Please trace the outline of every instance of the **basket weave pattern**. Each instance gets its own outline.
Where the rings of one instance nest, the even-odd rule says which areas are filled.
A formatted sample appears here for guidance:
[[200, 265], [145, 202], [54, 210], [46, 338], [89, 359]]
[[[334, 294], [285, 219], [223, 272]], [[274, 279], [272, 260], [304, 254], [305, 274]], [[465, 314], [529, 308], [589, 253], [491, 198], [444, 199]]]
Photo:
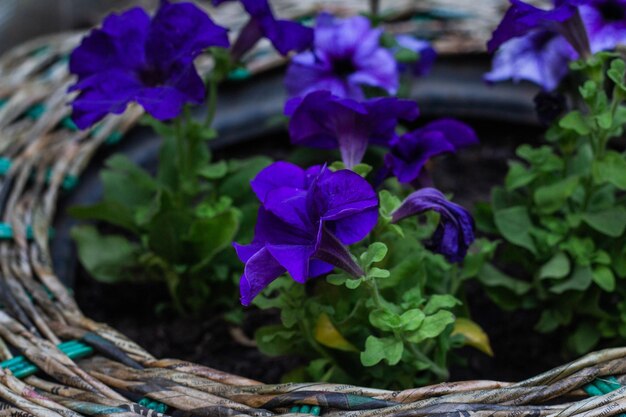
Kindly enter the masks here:
[[[614, 415], [626, 411], [626, 388], [617, 388], [626, 382], [626, 348], [611, 349], [588, 355], [577, 361], [522, 382], [472, 381], [448, 383], [402, 391], [391, 391], [325, 383], [267, 385], [200, 365], [173, 359], [157, 359], [141, 347], [105, 324], [95, 322], [84, 316], [72, 296], [55, 275], [49, 253], [48, 238], [59, 195], [73, 184], [100, 146], [117, 139], [136, 123], [143, 111], [133, 106], [123, 115], [109, 117], [94, 131], [77, 131], [69, 118], [67, 88], [72, 81], [67, 71], [66, 57], [80, 39], [80, 34], [65, 34], [31, 42], [12, 51], [0, 59], [0, 168], [0, 208], [6, 236], [0, 243], [0, 358], [7, 369], [0, 369], [0, 416], [77, 417], [81, 415], [133, 417], [139, 416], [267, 416], [291, 413], [293, 405], [321, 406], [323, 415], [352, 417], [448, 415], [510, 417], [526, 416], [595, 417]], [[589, 390], [589, 383], [610, 380], [610, 389]], [[275, 57], [269, 57], [257, 70], [281, 62]], [[24, 356], [23, 363], [14, 358], [15, 351]], [[94, 354], [79, 360], [85, 352]], [[30, 370], [42, 370], [35, 376]]]

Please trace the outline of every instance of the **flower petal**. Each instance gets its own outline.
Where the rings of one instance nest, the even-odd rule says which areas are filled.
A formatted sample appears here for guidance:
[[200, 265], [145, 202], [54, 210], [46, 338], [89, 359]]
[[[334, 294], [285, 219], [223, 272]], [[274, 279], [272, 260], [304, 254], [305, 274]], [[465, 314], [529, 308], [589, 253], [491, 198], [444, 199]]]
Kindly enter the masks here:
[[146, 45], [146, 51], [151, 65], [168, 73], [173, 65], [179, 63], [189, 64], [205, 49], [211, 46], [225, 47], [229, 46], [227, 30], [215, 24], [206, 13], [193, 4], [188, 2], [172, 3], [164, 1], [152, 21]]
[[280, 265], [266, 248], [261, 248], [258, 252], [254, 253], [246, 262], [243, 274], [240, 281], [240, 287], [241, 303], [246, 306], [250, 304], [255, 297], [259, 294], [273, 281], [280, 276], [285, 273], [285, 268]]
[[70, 72], [80, 77], [84, 77], [113, 69], [133, 69], [141, 67], [145, 62], [144, 44], [149, 30], [150, 18], [142, 8], [133, 8], [119, 15], [114, 13], [105, 18], [101, 29], [94, 29], [82, 40], [80, 45], [71, 53], [69, 64]]
[[469, 212], [462, 207], [447, 200], [443, 194], [434, 188], [424, 188], [409, 195], [397, 210], [392, 213], [392, 222], [396, 223], [405, 218], [430, 210], [440, 213], [441, 217], [439, 225], [428, 244], [431, 249], [445, 256], [451, 262], [459, 262], [463, 260], [469, 247], [474, 240], [474, 222]]
[[72, 119], [80, 129], [84, 129], [96, 123], [110, 113], [115, 114], [120, 114], [124, 112], [128, 104], [141, 92], [142, 86], [137, 79], [130, 74], [120, 70], [110, 70], [89, 77], [80, 81], [77, 85], [81, 91], [72, 104]]

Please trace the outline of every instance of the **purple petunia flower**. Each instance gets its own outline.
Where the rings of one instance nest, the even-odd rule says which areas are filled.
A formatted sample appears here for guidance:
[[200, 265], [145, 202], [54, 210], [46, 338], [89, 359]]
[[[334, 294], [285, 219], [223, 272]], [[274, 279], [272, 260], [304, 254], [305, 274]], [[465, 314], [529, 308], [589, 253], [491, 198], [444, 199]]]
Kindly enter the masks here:
[[234, 244], [238, 257], [246, 264], [240, 283], [241, 303], [248, 306], [254, 297], [275, 279], [287, 271], [296, 282], [304, 283], [309, 279], [329, 272], [336, 266], [357, 277], [364, 274], [344, 245], [350, 245], [364, 238], [375, 227], [378, 217], [378, 198], [372, 187], [363, 178], [349, 170], [331, 171], [325, 167], [316, 166], [305, 170], [286, 162], [276, 162], [260, 172], [250, 184], [262, 204], [259, 210], [254, 240], [248, 245]]
[[71, 54], [69, 66], [72, 73], [78, 76], [78, 82], [70, 88], [81, 91], [73, 102], [73, 119], [79, 128], [85, 128], [97, 122], [110, 113], [121, 114], [130, 102], [138, 102], [146, 111], [159, 120], [166, 120], [177, 116], [185, 103], [201, 103], [205, 96], [204, 84], [193, 64], [194, 59], [205, 49], [211, 46], [228, 47], [227, 30], [214, 24], [207, 15], [191, 3], [180, 3], [172, 4], [164, 0], [152, 20], [142, 8], [134, 8], [120, 14], [111, 14], [105, 19], [101, 28], [92, 30]]
[[591, 46], [591, 51], [594, 53], [599, 51], [612, 49], [617, 45], [626, 43], [626, 0], [578, 0], [580, 13], [588, 34]]
[[396, 223], [408, 217], [432, 210], [440, 214], [440, 222], [427, 245], [429, 249], [441, 254], [450, 262], [461, 262], [465, 257], [467, 250], [474, 240], [474, 222], [469, 212], [462, 207], [447, 200], [441, 192], [433, 188], [423, 188], [409, 195], [398, 208], [392, 214], [392, 222]]
[[288, 101], [285, 108], [285, 113], [290, 116], [289, 131], [292, 143], [307, 146], [324, 149], [330, 149], [339, 148], [344, 164], [348, 169], [361, 162], [369, 143], [381, 145], [387, 145], [394, 136], [396, 127], [400, 119], [409, 121], [415, 119], [419, 113], [416, 103], [409, 100], [402, 100], [395, 98], [379, 98], [367, 100], [361, 102], [336, 96], [327, 91], [319, 91], [308, 94], [303, 98], [295, 98]]
[[[272, 44], [280, 54], [286, 55], [291, 51], [302, 51], [309, 48], [313, 41], [313, 30], [293, 21], [276, 19], [273, 14], [269, 4], [267, 0], [240, 0], [250, 17], [250, 19], [241, 32], [233, 47], [232, 54], [237, 60], [249, 50], [263, 37], [269, 39]], [[228, 0], [212, 0], [212, 3], [216, 6]]]
[[409, 71], [415, 76], [423, 76], [428, 74], [432, 68], [437, 57], [437, 54], [429, 42], [412, 37], [408, 35], [399, 35], [395, 37], [399, 46], [419, 54], [419, 58], [414, 64], [398, 64], [398, 68], [400, 72]]
[[385, 164], [388, 171], [397, 177], [400, 182], [411, 183], [418, 179], [426, 162], [431, 158], [442, 153], [454, 152], [458, 149], [478, 143], [478, 139], [474, 130], [464, 123], [451, 119], [442, 119], [430, 123], [423, 127], [395, 138], [390, 143], [390, 151], [385, 157]]
[[493, 53], [506, 42], [538, 30], [543, 31], [545, 30], [558, 33], [565, 37], [572, 46], [581, 55], [586, 57], [589, 53], [589, 43], [577, 8], [574, 1], [566, 0], [561, 1], [557, 0], [554, 9], [544, 10], [528, 4], [520, 0], [510, 0], [511, 6], [494, 32], [487, 46], [489, 52]]
[[485, 80], [492, 83], [510, 79], [516, 82], [527, 80], [539, 85], [546, 91], [553, 91], [569, 71], [568, 63], [578, 58], [578, 55], [562, 36], [554, 32], [541, 30], [532, 32], [524, 36], [510, 40], [503, 45], [495, 56], [492, 71], [484, 75]]
[[296, 55], [293, 59], [287, 71], [285, 82], [289, 96], [303, 96], [315, 90], [329, 90], [336, 96], [358, 99], [364, 99], [363, 86], [377, 87], [391, 94], [397, 91], [399, 81], [396, 61], [390, 51], [380, 46], [381, 29], [372, 28], [368, 18], [357, 16], [346, 19], [339, 19], [325, 13], [318, 16], [315, 29], [313, 50]]
[[555, 7], [551, 10], [541, 10], [517, 0], [511, 0], [513, 4], [492, 36], [487, 48], [492, 52], [498, 49], [493, 65], [493, 70], [485, 76], [486, 81], [493, 82], [509, 79], [515, 81], [528, 80], [538, 84], [546, 91], [554, 90], [567, 73], [569, 62], [596, 52], [613, 49], [618, 45], [626, 43], [626, 0], [555, 0]]

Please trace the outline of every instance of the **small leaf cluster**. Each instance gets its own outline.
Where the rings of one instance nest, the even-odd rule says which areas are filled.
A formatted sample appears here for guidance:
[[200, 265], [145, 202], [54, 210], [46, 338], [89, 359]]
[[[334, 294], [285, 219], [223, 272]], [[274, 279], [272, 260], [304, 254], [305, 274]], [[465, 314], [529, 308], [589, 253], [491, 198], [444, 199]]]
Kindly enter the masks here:
[[[350, 247], [354, 257], [365, 273], [360, 279], [337, 271], [325, 279], [315, 279], [303, 286], [286, 277], [278, 278], [254, 303], [261, 309], [280, 309], [281, 323], [261, 328], [255, 335], [260, 351], [270, 355], [296, 354], [308, 358], [309, 364], [286, 375], [284, 379], [292, 381], [317, 380], [399, 389], [447, 379], [452, 349], [469, 344], [490, 353], [489, 341], [480, 327], [470, 320], [463, 301], [463, 282], [474, 277], [493, 253], [495, 245], [481, 241], [474, 246], [462, 267], [448, 263], [443, 257], [426, 249], [421, 242], [430, 237], [438, 224], [438, 214], [431, 213], [396, 224], [390, 223], [392, 213], [401, 202], [394, 194], [384, 190], [380, 192], [380, 221], [367, 239]], [[462, 326], [455, 326], [460, 317]]]
[[167, 286], [174, 307], [181, 313], [196, 312], [203, 308], [221, 306], [227, 310], [234, 310], [238, 299], [236, 285], [242, 268], [231, 250], [227, 250], [235, 238], [250, 239], [256, 216], [255, 199], [248, 185], [254, 176], [271, 162], [267, 157], [257, 157], [245, 160], [213, 161], [207, 140], [214, 137], [214, 131], [194, 122], [188, 116], [188, 120], [165, 124], [152, 119], [147, 120], [163, 138], [157, 174], [152, 175], [122, 155], [116, 155], [107, 160], [101, 175], [103, 190], [103, 200], [90, 206], [73, 207], [69, 213], [78, 219], [97, 221], [100, 228], [92, 224], [79, 225], [71, 233], [77, 244], [80, 261], [89, 273], [97, 280], [108, 283], [125, 282], [161, 282]]
[[626, 117], [626, 86], [625, 81], [626, 64], [614, 54], [600, 53], [585, 61], [577, 61], [571, 66], [582, 81], [574, 100], [575, 108], [554, 123], [546, 134], [546, 143], [536, 147], [525, 144], [516, 149], [519, 160], [510, 162], [504, 185], [493, 190], [490, 208], [482, 211], [478, 223], [483, 230], [497, 235], [503, 239], [499, 261], [515, 273], [507, 275], [492, 265], [486, 265], [478, 276], [493, 300], [505, 309], [536, 309], [542, 313], [535, 327], [539, 332], [550, 332], [564, 326], [571, 332], [565, 346], [570, 352], [581, 354], [593, 348], [601, 338], [626, 337], [626, 322], [621, 314], [622, 306], [615, 301], [626, 297], [626, 197], [626, 154], [615, 147], [611, 140], [622, 136]]

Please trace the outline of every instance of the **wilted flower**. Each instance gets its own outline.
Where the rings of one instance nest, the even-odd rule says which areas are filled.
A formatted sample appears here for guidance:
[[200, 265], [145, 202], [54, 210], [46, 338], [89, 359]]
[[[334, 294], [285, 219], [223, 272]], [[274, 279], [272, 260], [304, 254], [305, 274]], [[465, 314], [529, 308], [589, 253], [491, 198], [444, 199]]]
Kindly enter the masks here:
[[429, 42], [412, 37], [408, 35], [397, 35], [396, 40], [399, 47], [406, 49], [414, 53], [418, 54], [418, 58], [415, 62], [408, 64], [398, 63], [398, 68], [401, 72], [408, 71], [417, 76], [423, 76], [428, 74], [432, 68], [436, 59], [437, 54]]
[[440, 220], [437, 228], [427, 244], [428, 248], [443, 255], [449, 262], [460, 262], [464, 259], [468, 248], [474, 240], [474, 222], [469, 212], [462, 207], [447, 200], [443, 194], [434, 188], [423, 188], [409, 195], [403, 202], [399, 208], [392, 213], [392, 222], [396, 223], [408, 217], [420, 214], [426, 211], [434, 211], [440, 214]]
[[363, 86], [377, 87], [391, 94], [395, 93], [398, 87], [398, 74], [396, 62], [391, 52], [380, 45], [381, 29], [372, 28], [368, 18], [357, 16], [346, 19], [340, 19], [324, 13], [318, 16], [315, 29], [313, 50], [296, 55], [288, 68], [285, 81], [289, 96], [302, 96], [315, 90], [328, 90], [337, 96], [358, 99], [364, 99]]
[[276, 162], [259, 173], [251, 184], [262, 205], [259, 210], [254, 240], [248, 245], [234, 244], [238, 256], [246, 265], [240, 282], [241, 302], [247, 306], [268, 284], [287, 271], [296, 282], [304, 283], [309, 279], [329, 272], [336, 266], [355, 276], [360, 276], [363, 272], [353, 259], [345, 246], [355, 243], [364, 238], [376, 224], [378, 217], [378, 198], [372, 187], [360, 176], [349, 170], [331, 171], [325, 167], [316, 166], [305, 170], [286, 162]]
[[478, 139], [473, 129], [464, 123], [451, 119], [442, 119], [430, 123], [423, 127], [395, 138], [390, 143], [390, 151], [385, 157], [385, 164], [388, 171], [397, 177], [400, 182], [411, 183], [418, 179], [426, 162], [431, 158], [442, 153], [454, 152], [460, 148], [479, 143]]
[[377, 98], [358, 102], [354, 100], [338, 97], [327, 91], [318, 91], [309, 94], [303, 98], [294, 98], [287, 102], [285, 110], [286, 114], [291, 116], [289, 131], [292, 143], [307, 146], [324, 149], [330, 149], [339, 148], [344, 163], [348, 169], [361, 162], [369, 143], [381, 145], [388, 145], [389, 141], [395, 136], [395, 130], [399, 120], [414, 120], [418, 115], [418, 107], [413, 101], [394, 98]]
[[101, 28], [92, 30], [71, 54], [69, 66], [72, 73], [78, 76], [78, 82], [70, 88], [81, 91], [73, 103], [73, 119], [79, 128], [85, 128], [100, 120], [109, 113], [121, 114], [130, 102], [137, 102], [150, 114], [161, 121], [177, 117], [185, 103], [201, 103], [205, 97], [205, 87], [193, 64], [194, 59], [205, 49], [211, 46], [228, 47], [227, 30], [214, 24], [207, 15], [192, 3], [171, 3], [163, 0], [159, 9], [152, 19], [142, 8], [134, 8], [120, 14], [111, 14], [105, 19]]
[[[273, 14], [269, 4], [267, 0], [240, 0], [250, 17], [250, 19], [241, 31], [233, 47], [232, 53], [234, 57], [238, 59], [246, 52], [252, 48], [263, 36], [270, 40], [270, 41], [277, 51], [283, 55], [287, 55], [291, 51], [302, 51], [309, 48], [313, 41], [313, 30], [293, 21], [276, 19]], [[211, 0], [215, 6], [229, 0]]]

